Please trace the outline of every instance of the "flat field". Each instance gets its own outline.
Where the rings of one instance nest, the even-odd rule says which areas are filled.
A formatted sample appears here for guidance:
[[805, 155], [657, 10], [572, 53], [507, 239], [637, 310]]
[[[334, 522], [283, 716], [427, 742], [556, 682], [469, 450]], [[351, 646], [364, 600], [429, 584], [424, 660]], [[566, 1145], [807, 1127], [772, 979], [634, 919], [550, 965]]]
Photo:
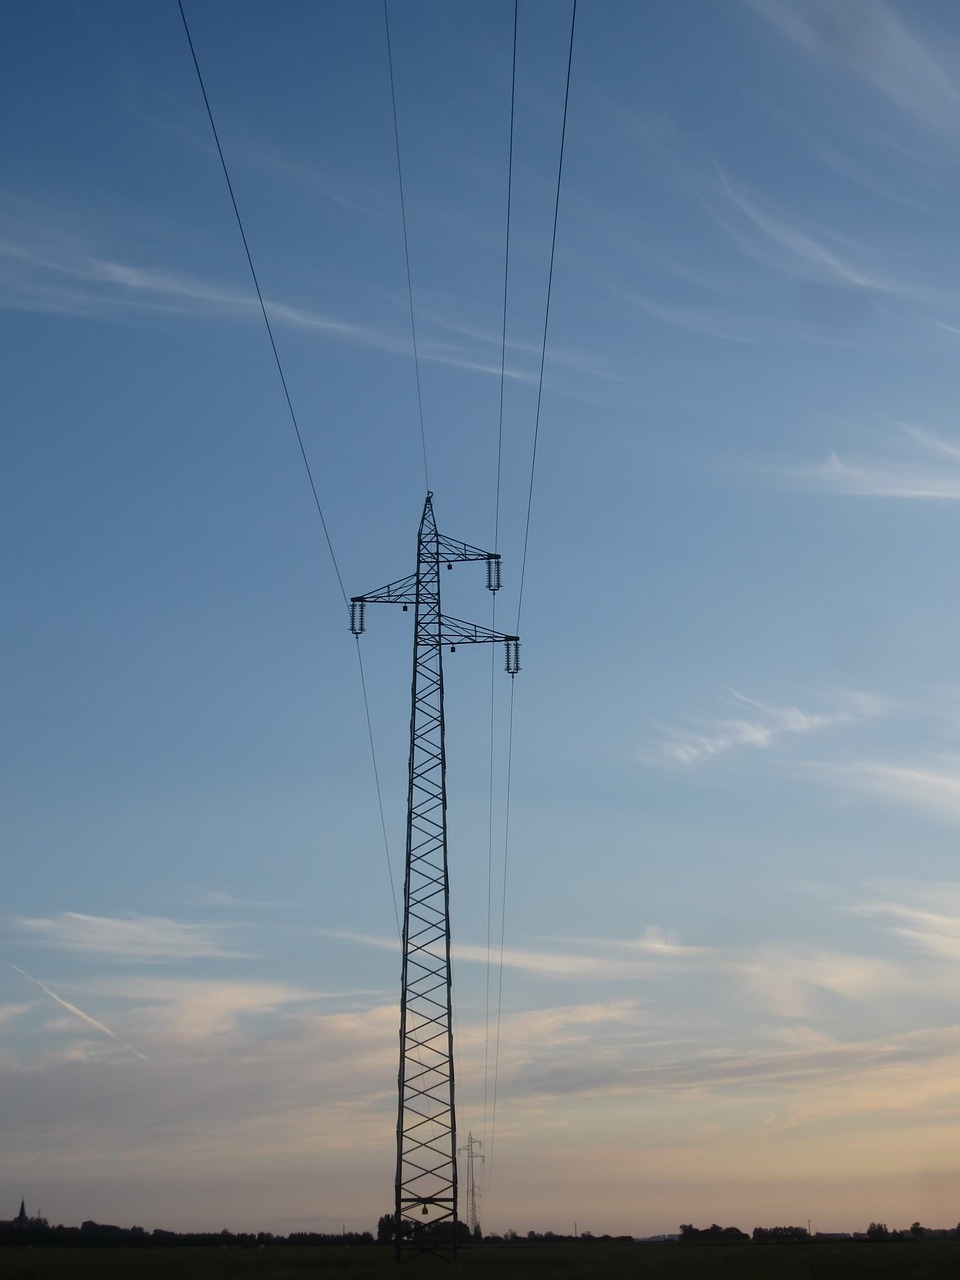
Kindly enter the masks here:
[[[600, 1244], [518, 1245], [463, 1250], [455, 1263], [426, 1255], [409, 1258], [401, 1265], [403, 1276], [473, 1280], [509, 1280], [541, 1277], [545, 1280], [598, 1280], [602, 1277], [635, 1277], [639, 1280], [779, 1280], [882, 1280], [887, 1277], [908, 1280], [956, 1276], [960, 1267], [960, 1240], [874, 1244], [749, 1245], [707, 1246]], [[5, 1249], [0, 1256], [0, 1270], [5, 1280], [228, 1280], [379, 1280], [397, 1273], [390, 1248], [268, 1248], [254, 1250], [205, 1248], [185, 1249]]]

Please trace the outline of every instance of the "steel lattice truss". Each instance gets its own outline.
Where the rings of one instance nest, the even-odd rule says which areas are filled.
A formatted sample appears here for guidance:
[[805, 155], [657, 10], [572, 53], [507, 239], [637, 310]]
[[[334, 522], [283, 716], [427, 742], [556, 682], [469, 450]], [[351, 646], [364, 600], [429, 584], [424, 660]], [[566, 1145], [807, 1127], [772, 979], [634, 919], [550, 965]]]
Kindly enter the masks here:
[[440, 1244], [455, 1248], [458, 1214], [449, 901], [443, 687], [443, 645], [504, 642], [507, 671], [513, 676], [519, 669], [519, 638], [442, 615], [440, 595], [441, 565], [474, 560], [487, 561], [487, 588], [497, 590], [500, 585], [500, 556], [438, 534], [428, 492], [419, 529], [416, 573], [351, 601], [351, 630], [359, 636], [365, 628], [365, 605], [372, 603], [397, 603], [415, 609], [415, 625], [405, 867], [396, 1187], [396, 1248], [431, 1249]]

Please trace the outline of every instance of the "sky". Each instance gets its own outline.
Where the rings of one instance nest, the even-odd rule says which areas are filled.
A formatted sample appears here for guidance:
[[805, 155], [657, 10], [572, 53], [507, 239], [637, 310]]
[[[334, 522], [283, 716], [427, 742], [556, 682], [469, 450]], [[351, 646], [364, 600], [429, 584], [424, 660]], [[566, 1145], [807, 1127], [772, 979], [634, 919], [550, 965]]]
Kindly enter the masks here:
[[[960, 1174], [960, 873], [960, 678], [953, 553], [960, 495], [960, 242], [960, 11], [948, 0], [688, 0], [683, 5], [579, 0], [520, 628], [507, 819], [509, 678], [488, 648], [461, 647], [445, 661], [459, 1129], [483, 1142], [483, 1228], [659, 1234], [681, 1224], [955, 1225]], [[0, 319], [4, 357], [1, 491], [3, 895], [0, 955], [0, 1203], [64, 1222], [287, 1232], [371, 1228], [392, 1207], [410, 615], [371, 607], [362, 652], [385, 819], [382, 831], [355, 647], [260, 312], [175, 2], [8, 3], [0, 55]], [[191, 32], [347, 596], [411, 573], [425, 488], [383, 10], [376, 0], [184, 0]], [[441, 532], [503, 553], [498, 626], [517, 619], [570, 25], [562, 0], [520, 0], [498, 524], [496, 516], [513, 4], [391, 0], [390, 21], [428, 480]], [[461, 565], [442, 582], [450, 613], [492, 625], [482, 566]]]

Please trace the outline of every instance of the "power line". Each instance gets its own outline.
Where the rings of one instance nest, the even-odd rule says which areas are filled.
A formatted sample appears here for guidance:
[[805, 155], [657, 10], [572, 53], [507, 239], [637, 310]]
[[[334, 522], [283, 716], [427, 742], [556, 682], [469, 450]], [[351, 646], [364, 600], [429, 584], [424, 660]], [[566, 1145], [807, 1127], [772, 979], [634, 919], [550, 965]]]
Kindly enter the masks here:
[[356, 637], [356, 645], [359, 671], [364, 707], [366, 724], [377, 797], [379, 818], [386, 858], [391, 895], [398, 934], [402, 938], [402, 931], [391, 859], [389, 852], [389, 846], [377, 759], [366, 685], [365, 674], [359, 637]]
[[507, 189], [503, 305], [498, 436], [495, 511], [494, 552], [498, 550], [502, 463], [504, 394], [505, 390], [505, 363], [508, 296], [512, 192], [516, 80], [517, 34], [518, 22], [518, 0], [514, 0], [514, 7], [509, 144], [508, 157], [508, 180]]
[[517, 633], [519, 628], [526, 569], [540, 422], [545, 360], [552, 288], [566, 130], [577, 7], [577, 0], [573, 0], [569, 44], [561, 135], [556, 184], [556, 193], [542, 343], [535, 424], [531, 462], [517, 610]]
[[[515, 632], [519, 633], [528, 549], [540, 422], [545, 363], [561, 189], [577, 9], [577, 0], [573, 0], [571, 19], [560, 144], [557, 169], [555, 202], [540, 363], [535, 424], [528, 490]], [[497, 1104], [500, 1037], [502, 1018], [503, 968], [507, 891], [515, 700], [515, 683], [511, 681], [511, 692], [508, 725], [508, 741], [504, 828], [504, 851], [499, 956], [499, 976], [494, 1059], [494, 1072], [487, 1170], [488, 1183], [492, 1176]]]
[[388, 0], [384, 0], [384, 14], [393, 118], [405, 261], [414, 360], [425, 490], [430, 490], [427, 458], [418, 349], [413, 299], [408, 237], [397, 110], [388, 7]]
[[311, 488], [324, 535], [345, 607], [350, 608], [337, 559], [327, 525], [295, 412], [254, 264], [222, 148], [183, 6], [182, 0], [177, 0], [180, 13], [217, 150], [265, 325], [287, 405]]
[[[230, 198], [290, 416], [344, 605], [349, 611], [349, 602], [296, 415], [256, 271], [203, 78], [182, 1], [177, 1], [187, 40]], [[394, 912], [399, 929], [399, 916], [383, 804], [362, 656], [358, 642], [357, 651], [362, 695], [373, 769], [380, 821]]]
[[508, 860], [510, 828], [510, 805], [511, 799], [515, 695], [515, 681], [511, 681], [511, 686], [507, 741], [507, 769], [505, 803], [504, 836], [503, 887], [501, 903], [497, 1005], [491, 1116], [489, 1140], [486, 1150], [489, 1158], [486, 1167], [487, 1185], [492, 1181], [498, 1093], [498, 1076], [502, 1014], [503, 978], [503, 959], [505, 936]]
[[[514, 0], [510, 114], [504, 267], [501, 358], [495, 506], [494, 551], [498, 551], [502, 470], [503, 424], [510, 245], [516, 86], [518, 11], [518, 0]], [[489, 779], [488, 812], [488, 857], [487, 882], [484, 1076], [482, 1131], [484, 1141], [486, 1137], [489, 1085], [490, 1004], [494, 821], [495, 694], [496, 660], [491, 654]], [[493, 594], [491, 608], [491, 629], [496, 630], [496, 611], [497, 595]]]

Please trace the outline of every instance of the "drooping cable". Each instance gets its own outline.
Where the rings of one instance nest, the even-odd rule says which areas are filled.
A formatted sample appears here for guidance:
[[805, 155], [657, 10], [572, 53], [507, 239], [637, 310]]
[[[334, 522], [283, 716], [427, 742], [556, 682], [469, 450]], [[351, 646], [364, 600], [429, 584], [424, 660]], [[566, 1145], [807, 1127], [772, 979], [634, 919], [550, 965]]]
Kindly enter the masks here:
[[[519, 0], [514, 0], [509, 139], [505, 242], [504, 255], [501, 359], [496, 474], [495, 511], [493, 551], [499, 551], [500, 501], [501, 497], [507, 322], [513, 170], [517, 51], [518, 11]], [[484, 1037], [484, 1078], [482, 1140], [486, 1140], [490, 1074], [489, 1061], [491, 1006], [494, 822], [495, 712], [495, 683], [497, 671], [497, 654], [491, 651], [491, 662], [489, 765], [487, 901], [486, 916], [485, 1032]], [[491, 630], [496, 630], [496, 614], [497, 594], [493, 592], [491, 610]]]
[[494, 1055], [490, 1129], [488, 1142], [485, 1148], [486, 1158], [485, 1166], [487, 1185], [492, 1181], [497, 1111], [499, 1064], [502, 1018], [503, 990], [503, 960], [505, 939], [509, 842], [510, 834], [510, 811], [514, 730], [515, 683], [512, 679], [511, 686], [507, 736], [507, 758], [504, 827], [504, 849], [499, 948], [498, 983], [494, 1048]]
[[[559, 213], [577, 10], [577, 0], [573, 0], [571, 17], [561, 133], [557, 169], [555, 201], [544, 318], [533, 443], [528, 488], [515, 632], [519, 635], [528, 550], [542, 403], [542, 397]], [[499, 972], [490, 1128], [486, 1167], [488, 1186], [492, 1177], [497, 1108], [500, 1037], [502, 1020], [503, 966], [506, 917], [515, 699], [515, 682], [511, 682], [511, 692], [507, 734], [508, 740], [504, 827], [504, 854], [499, 949]]]
[[569, 44], [561, 135], [556, 184], [556, 192], [541, 353], [536, 412], [529, 481], [518, 599], [516, 633], [519, 634], [519, 629], [525, 580], [540, 424], [545, 361], [551, 300], [563, 165], [577, 8], [577, 0], [573, 0]]
[[306, 452], [302, 436], [275, 340], [230, 177], [184, 10], [182, 0], [177, 0], [179, 9], [212, 132], [260, 307], [291, 419], [293, 425], [323, 531], [345, 607], [349, 604], [338, 563], [320, 501], [318, 491]]
[[360, 640], [360, 636], [356, 636], [356, 646], [361, 687], [364, 706], [365, 718], [377, 799], [379, 819], [387, 865], [391, 896], [398, 935], [402, 939], [402, 927], [400, 919], [396, 889], [393, 873], [382, 795], [381, 785], [370, 712]]
[[501, 356], [498, 427], [494, 542], [493, 551], [499, 551], [499, 529], [501, 492], [506, 348], [510, 245], [513, 169], [518, 15], [518, 0], [514, 0], [514, 11], [511, 80], [510, 121], [508, 155], [508, 175], [506, 209], [506, 229], [505, 234]]
[[[307, 454], [255, 267], [202, 74], [182, 1], [177, 0], [179, 10], [192, 59], [228, 191], [287, 406], [339, 588], [345, 606], [349, 611], [349, 603], [338, 562], [320, 500], [317, 487]], [[380, 779], [376, 756], [362, 656], [358, 639], [357, 650], [362, 694], [374, 775], [379, 813], [393, 906], [399, 929], [399, 914], [385, 821]]]
[[384, 14], [394, 130], [402, 227], [415, 372], [420, 433], [425, 489], [430, 490], [427, 456], [418, 348], [413, 297], [403, 177], [393, 63], [388, 6], [388, 0], [384, 0]]

